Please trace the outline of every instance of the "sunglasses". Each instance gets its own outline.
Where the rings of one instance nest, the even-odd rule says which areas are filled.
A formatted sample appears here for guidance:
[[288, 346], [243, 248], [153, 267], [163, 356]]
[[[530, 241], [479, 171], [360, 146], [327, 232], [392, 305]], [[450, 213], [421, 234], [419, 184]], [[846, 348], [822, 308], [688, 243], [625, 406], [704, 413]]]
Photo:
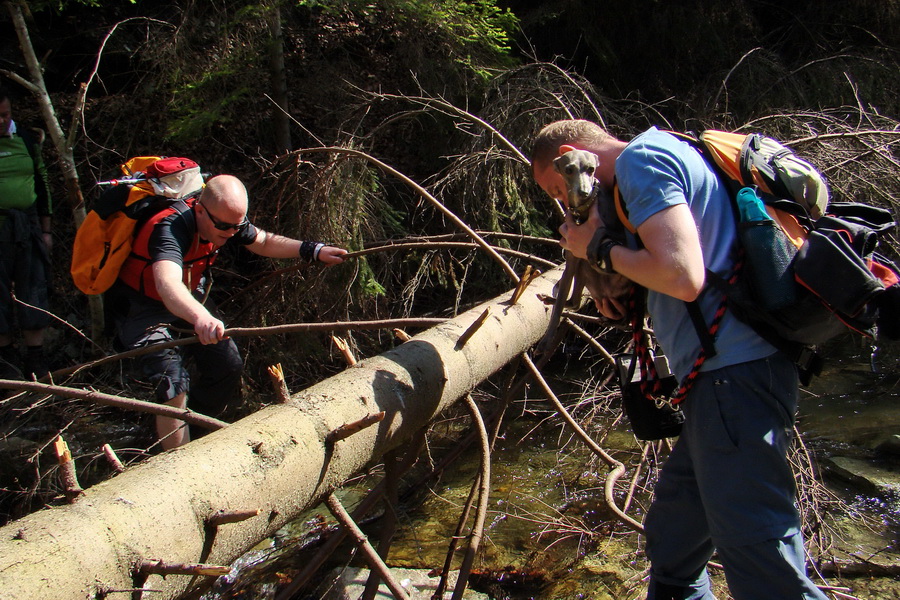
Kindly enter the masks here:
[[244, 229], [249, 225], [249, 221], [246, 216], [244, 218], [242, 222], [236, 224], [220, 221], [216, 219], [207, 207], [200, 202], [198, 203], [204, 208], [207, 215], [215, 228], [221, 231], [227, 231], [233, 229], [239, 232]]

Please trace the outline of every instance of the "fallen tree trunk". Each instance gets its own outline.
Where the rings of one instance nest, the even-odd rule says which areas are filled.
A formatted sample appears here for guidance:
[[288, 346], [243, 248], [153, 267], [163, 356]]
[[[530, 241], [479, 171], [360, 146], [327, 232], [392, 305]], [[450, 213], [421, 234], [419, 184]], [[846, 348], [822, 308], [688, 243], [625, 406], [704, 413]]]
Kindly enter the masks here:
[[[533, 281], [515, 305], [508, 304], [509, 293], [417, 335], [391, 351], [363, 361], [341, 373], [293, 395], [290, 402], [269, 407], [183, 447], [158, 456], [84, 492], [74, 504], [40, 511], [0, 528], [0, 596], [5, 600], [52, 600], [120, 597], [110, 593], [140, 587], [153, 590], [152, 599], [176, 598], [192, 586], [192, 576], [147, 574], [139, 567], [151, 560], [177, 564], [226, 565], [306, 509], [318, 504], [343, 481], [406, 440], [492, 374], [538, 341], [549, 323], [550, 307], [542, 301], [562, 273], [560, 268]], [[384, 410], [385, 419], [347, 438], [328, 444], [325, 437], [338, 427]], [[225, 511], [258, 511], [258, 515], [239, 522], [216, 525], [214, 516]]]

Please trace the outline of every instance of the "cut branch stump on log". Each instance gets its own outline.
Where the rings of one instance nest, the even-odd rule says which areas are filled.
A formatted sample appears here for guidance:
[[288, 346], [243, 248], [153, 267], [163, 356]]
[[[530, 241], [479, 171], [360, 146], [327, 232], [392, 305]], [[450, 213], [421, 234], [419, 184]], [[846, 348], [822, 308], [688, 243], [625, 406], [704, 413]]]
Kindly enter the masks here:
[[65, 496], [68, 503], [74, 503], [76, 500], [84, 491], [80, 485], [78, 480], [74, 461], [72, 458], [68, 445], [61, 436], [57, 436], [54, 442], [54, 447], [59, 467], [59, 479], [64, 491]]

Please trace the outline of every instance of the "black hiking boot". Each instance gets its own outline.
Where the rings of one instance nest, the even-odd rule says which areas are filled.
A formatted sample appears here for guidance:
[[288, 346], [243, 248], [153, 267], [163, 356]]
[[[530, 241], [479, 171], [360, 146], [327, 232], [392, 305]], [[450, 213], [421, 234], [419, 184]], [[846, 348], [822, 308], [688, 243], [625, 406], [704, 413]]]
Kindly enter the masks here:
[[42, 346], [27, 346], [23, 362], [24, 362], [23, 374], [27, 380], [41, 379], [49, 373], [49, 369], [44, 354]]
[[18, 353], [12, 344], [6, 346], [0, 347], [0, 379], [23, 379], [23, 374], [19, 367], [19, 358]]

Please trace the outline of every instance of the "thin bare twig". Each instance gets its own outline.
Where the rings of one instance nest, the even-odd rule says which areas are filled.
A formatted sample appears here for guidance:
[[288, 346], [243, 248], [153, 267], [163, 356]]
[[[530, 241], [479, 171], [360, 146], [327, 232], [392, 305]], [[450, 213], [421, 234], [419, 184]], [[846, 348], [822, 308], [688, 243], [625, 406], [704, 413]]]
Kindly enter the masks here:
[[[443, 323], [447, 319], [435, 318], [406, 318], [369, 321], [355, 321], [308, 323], [297, 323], [265, 327], [231, 328], [225, 330], [225, 337], [257, 336], [316, 331], [370, 330], [404, 328], [425, 328]], [[101, 358], [96, 360], [51, 372], [48, 376], [51, 380], [57, 380], [90, 368], [143, 355], [158, 350], [182, 346], [199, 342], [197, 335], [182, 338], [133, 349]]]
[[[714, 110], [718, 104], [720, 97], [727, 89], [728, 80], [738, 67], [752, 54], [762, 49], [761, 47], [756, 47], [745, 53], [729, 71], [724, 78], [720, 87], [711, 105]], [[721, 112], [727, 113], [727, 108]]]
[[523, 354], [522, 358], [534, 378], [538, 381], [548, 398], [568, 425], [573, 429], [580, 439], [612, 469], [607, 475], [604, 492], [606, 503], [622, 522], [630, 526], [636, 531], [643, 533], [644, 529], [642, 525], [619, 508], [615, 502], [614, 491], [615, 484], [625, 471], [625, 465], [611, 456], [604, 450], [587, 434], [567, 411], [549, 386], [538, 368], [527, 354]]
[[137, 563], [135, 570], [144, 574], [177, 575], [189, 575], [194, 576], [198, 575], [216, 577], [227, 575], [231, 572], [231, 566], [222, 566], [197, 563], [172, 563], [161, 560], [147, 560], [143, 559]]
[[479, 117], [463, 109], [440, 97], [414, 96], [368, 92], [372, 96], [379, 99], [392, 99], [415, 103], [431, 108], [437, 107], [446, 114], [455, 115], [466, 119], [482, 127], [498, 139], [524, 164], [530, 165], [530, 161], [519, 148], [508, 139], [497, 129]]
[[[335, 534], [329, 537], [320, 550], [306, 565], [303, 569], [282, 591], [274, 600], [292, 600], [300, 589], [308, 582], [324, 563], [338, 548], [348, 533], [348, 529], [340, 528]], [[353, 512], [351, 518], [356, 522], [374, 508], [384, 495], [386, 488], [385, 482], [381, 481], [366, 495]], [[401, 469], [402, 473], [408, 471], [418, 459], [421, 448], [425, 440], [425, 430], [421, 429], [416, 433], [409, 444]]]
[[35, 382], [0, 379], [0, 389], [6, 389], [44, 393], [90, 401], [99, 404], [174, 418], [206, 429], [215, 430], [227, 427], [228, 423], [195, 412], [189, 409], [181, 409], [162, 404], [157, 404], [130, 398], [125, 398], [90, 390], [86, 390]]
[[10, 295], [13, 302], [26, 307], [30, 309], [44, 314], [65, 326], [75, 332], [78, 336], [92, 345], [96, 349], [103, 353], [103, 347], [98, 344], [79, 329], [64, 319], [49, 311], [23, 301], [11, 293]]
[[105, 35], [96, 54], [96, 59], [92, 70], [87, 80], [81, 85], [78, 99], [73, 114], [77, 115], [78, 119], [73, 119], [67, 139], [67, 144], [74, 145], [74, 130], [79, 123], [84, 123], [84, 99], [86, 98], [89, 87], [96, 77], [99, 70], [100, 63], [103, 56], [103, 52], [109, 40], [120, 26], [124, 25], [129, 22], [138, 20], [167, 26], [176, 29], [172, 23], [148, 17], [131, 17], [115, 23]]
[[461, 565], [459, 571], [457, 580], [451, 600], [460, 600], [465, 590], [470, 572], [483, 535], [483, 529], [487, 511], [490, 492], [490, 467], [491, 459], [490, 442], [485, 424], [479, 409], [471, 394], [467, 394], [465, 400], [477, 429], [481, 443], [481, 461], [479, 474], [477, 478], [479, 491], [478, 492], [479, 501], [469, 538], [469, 543]]
[[442, 569], [440, 571], [440, 576], [439, 581], [432, 596], [432, 600], [442, 600], [452, 568], [453, 559], [460, 541], [464, 537], [464, 533], [474, 501], [476, 493], [480, 486], [480, 481], [481, 473], [479, 472], [472, 483], [465, 502], [458, 518], [457, 525], [453, 535], [450, 537], [450, 541]]
[[376, 413], [371, 413], [353, 422], [346, 423], [331, 431], [326, 436], [324, 441], [328, 444], [332, 444], [336, 442], [347, 438], [367, 428], [380, 422], [385, 418], [386, 411], [380, 411]]
[[496, 261], [501, 265], [513, 282], [518, 282], [518, 276], [509, 264], [500, 256], [498, 252], [454, 213], [447, 208], [429, 192], [415, 181], [381, 161], [364, 152], [350, 148], [332, 147], [310, 148], [296, 150], [295, 153], [325, 152], [351, 155], [362, 158], [374, 164], [383, 170], [398, 178], [411, 187], [454, 223], [458, 227], [465, 232]]
[[399, 584], [374, 548], [335, 495], [331, 493], [326, 498], [325, 502], [331, 512], [335, 517], [354, 539], [372, 569], [376, 570], [398, 600], [408, 600], [409, 596], [404, 588]]
[[[383, 480], [385, 485], [385, 492], [383, 500], [385, 511], [381, 526], [380, 537], [377, 552], [383, 559], [387, 558], [398, 524], [399, 494], [399, 486], [402, 473], [401, 455], [395, 448], [385, 454], [384, 463], [385, 475]], [[369, 574], [361, 600], [374, 600], [377, 596], [381, 580], [379, 573], [373, 569]]]
[[[420, 249], [426, 250], [443, 249], [476, 249], [480, 247], [476, 242], [439, 241], [417, 240], [415, 241], [393, 241], [350, 252], [345, 255], [345, 260], [378, 253], [392, 251], [406, 251]], [[273, 271], [254, 281], [228, 299], [230, 301], [252, 290], [262, 286], [271, 280], [293, 272], [308, 268], [310, 264], [305, 262], [291, 265]], [[538, 264], [551, 269], [556, 267], [558, 263], [530, 254], [499, 246], [490, 246], [499, 254], [506, 255]], [[537, 240], [544, 240], [544, 238], [533, 238]], [[551, 240], [555, 244], [559, 243], [555, 240]]]
[[574, 331], [578, 334], [603, 356], [604, 360], [612, 366], [615, 366], [615, 359], [591, 334], [575, 323], [568, 321], [565, 325]]
[[211, 527], [216, 527], [227, 524], [242, 522], [259, 515], [261, 510], [257, 508], [255, 509], [219, 510], [206, 519], [206, 524]]
[[875, 136], [893, 136], [900, 137], [900, 131], [888, 130], [859, 130], [837, 133], [826, 133], [813, 135], [782, 142], [787, 146], [795, 146], [813, 142], [820, 142], [835, 139], [840, 139], [861, 138]]

